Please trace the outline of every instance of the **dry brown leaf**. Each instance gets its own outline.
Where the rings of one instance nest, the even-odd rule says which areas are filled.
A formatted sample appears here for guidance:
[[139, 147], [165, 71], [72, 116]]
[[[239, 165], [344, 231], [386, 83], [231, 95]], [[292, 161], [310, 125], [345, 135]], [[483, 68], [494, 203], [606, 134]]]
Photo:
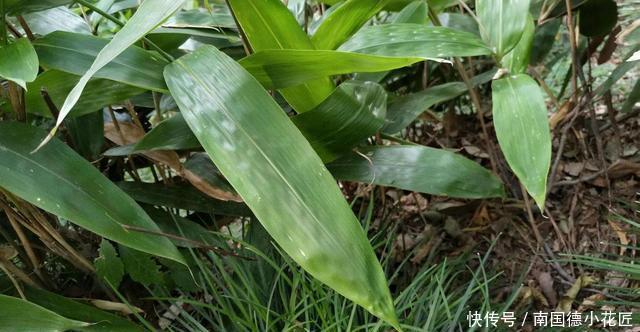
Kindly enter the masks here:
[[583, 275], [576, 279], [573, 285], [569, 288], [565, 294], [561, 299], [558, 304], [556, 311], [561, 311], [567, 313], [571, 311], [571, 308], [574, 301], [579, 292], [582, 288], [587, 287], [596, 281], [595, 278], [587, 275]]
[[554, 288], [554, 282], [549, 272], [534, 271], [534, 275], [542, 292], [545, 296], [549, 302], [550, 306], [554, 307], [557, 303], [557, 294]]
[[144, 313], [144, 311], [140, 308], [122, 303], [103, 300], [95, 299], [88, 301], [96, 307], [103, 310], [109, 311], [113, 311], [121, 313], [125, 315], [130, 315], [134, 313]]
[[562, 105], [558, 111], [552, 114], [549, 120], [549, 125], [551, 130], [554, 130], [566, 117], [569, 112], [573, 107], [573, 103], [571, 101], [567, 101]]
[[[242, 202], [242, 198], [234, 193], [228, 192], [211, 184], [192, 172], [184, 169], [178, 155], [175, 151], [164, 150], [162, 151], [148, 151], [142, 152], [143, 155], [152, 160], [166, 165], [172, 169], [179, 175], [191, 183], [196, 188], [200, 191], [211, 197], [219, 200], [228, 201]], [[145, 130], [132, 123], [126, 122], [119, 122], [117, 128], [113, 122], [105, 123], [104, 134], [106, 138], [119, 145], [135, 144], [143, 138], [145, 134]]]
[[608, 222], [611, 227], [619, 238], [621, 244], [620, 251], [620, 255], [623, 256], [626, 250], [626, 247], [629, 243], [629, 241], [626, 233], [622, 228], [618, 222], [612, 220], [608, 220]]

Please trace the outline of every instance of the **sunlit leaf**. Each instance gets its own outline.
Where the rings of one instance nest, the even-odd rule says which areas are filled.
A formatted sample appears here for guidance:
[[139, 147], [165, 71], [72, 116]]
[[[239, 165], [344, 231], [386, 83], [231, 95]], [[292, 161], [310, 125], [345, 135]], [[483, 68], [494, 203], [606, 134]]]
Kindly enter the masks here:
[[358, 153], [353, 153], [343, 157], [327, 165], [328, 169], [337, 179], [382, 185], [413, 191], [437, 195], [465, 198], [477, 198], [500, 197], [504, 195], [503, 186], [499, 179], [486, 169], [474, 162], [453, 152], [421, 146], [384, 146], [362, 147], [358, 148]]
[[24, 38], [20, 38], [11, 44], [3, 46], [0, 46], [0, 70], [0, 77], [14, 82], [26, 89], [26, 82], [31, 82], [36, 79], [39, 68], [39, 64], [38, 57], [33, 47], [28, 39]]
[[[225, 54], [212, 47], [203, 47], [195, 52], [179, 59], [165, 69], [166, 81], [187, 122], [221, 172], [242, 197], [261, 223], [283, 250], [312, 275], [337, 291], [393, 325], [398, 326], [385, 278], [379, 263], [361, 227], [333, 179], [309, 144], [271, 97], [250, 74]], [[286, 144], [280, 143], [280, 137], [288, 137]]]
[[476, 0], [476, 7], [477, 15], [480, 27], [480, 32], [483, 39], [491, 48], [496, 55], [500, 58], [509, 52], [519, 41], [527, 23], [527, 17], [529, 13], [530, 0]]
[[501, 148], [510, 167], [541, 209], [543, 210], [547, 186], [547, 177], [549, 170], [551, 158], [551, 140], [546, 108], [542, 92], [534, 80], [525, 74], [520, 74], [493, 81], [492, 85], [493, 111], [493, 116], [496, 133]]
[[367, 27], [363, 28], [344, 44], [338, 50], [386, 56], [433, 58], [472, 56], [491, 54], [491, 50], [476, 36], [471, 33], [443, 27], [427, 26], [421, 24], [399, 23], [394, 23]]
[[63, 331], [71, 329], [78, 329], [89, 326], [89, 323], [68, 319], [42, 307], [19, 298], [4, 295], [0, 294], [0, 307], [3, 307], [0, 311], [0, 331], [5, 332], [31, 332], [35, 331], [44, 332], [54, 332]]
[[123, 225], [138, 227], [153, 231], [159, 229], [136, 203], [89, 163], [60, 141], [54, 139], [46, 147], [35, 153], [30, 153], [45, 134], [40, 130], [20, 123], [0, 122], [0, 170], [3, 175], [0, 179], [0, 187], [45, 210], [106, 238], [136, 249], [181, 262], [184, 260], [175, 247], [166, 239], [146, 234], [128, 231]]

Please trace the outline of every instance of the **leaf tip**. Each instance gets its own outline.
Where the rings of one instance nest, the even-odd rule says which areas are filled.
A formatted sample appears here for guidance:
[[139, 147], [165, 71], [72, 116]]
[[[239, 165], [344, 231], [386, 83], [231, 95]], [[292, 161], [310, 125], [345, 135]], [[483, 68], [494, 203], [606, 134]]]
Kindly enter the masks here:
[[58, 127], [57, 126], [53, 128], [49, 133], [35, 149], [30, 152], [32, 154], [36, 153], [37, 152], [49, 142], [51, 141], [51, 139], [55, 136]]

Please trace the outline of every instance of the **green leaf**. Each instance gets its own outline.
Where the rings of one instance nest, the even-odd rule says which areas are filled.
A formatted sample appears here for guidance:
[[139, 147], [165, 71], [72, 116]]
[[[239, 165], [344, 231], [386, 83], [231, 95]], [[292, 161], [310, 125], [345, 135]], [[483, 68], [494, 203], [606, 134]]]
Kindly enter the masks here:
[[[77, 75], [81, 75], [89, 69], [100, 51], [108, 44], [109, 40], [88, 35], [58, 31], [36, 40], [33, 44], [42, 66], [48, 69], [53, 69]], [[92, 77], [108, 79], [142, 88], [165, 93], [167, 89], [162, 76], [162, 71], [167, 62], [153, 53], [135, 46], [131, 46], [93, 75]]]
[[213, 163], [206, 153], [193, 153], [184, 164], [185, 170], [195, 174], [198, 178], [212, 186], [213, 188], [217, 188], [233, 195], [238, 195], [235, 191], [222, 175], [218, 169]]
[[427, 1], [429, 5], [436, 13], [442, 11], [442, 10], [455, 5], [459, 4], [459, 0], [427, 0]]
[[161, 285], [163, 282], [163, 276], [160, 271], [160, 267], [151, 255], [123, 246], [119, 246], [119, 251], [125, 268], [131, 279], [145, 286], [156, 285]]
[[190, 10], [182, 11], [177, 12], [174, 16], [170, 17], [163, 25], [164, 27], [183, 28], [193, 28], [208, 29], [227, 28], [233, 29], [237, 28], [233, 18], [227, 9], [227, 12], [220, 11], [210, 12], [205, 9], [199, 8]]
[[172, 244], [166, 239], [146, 234], [132, 232], [125, 229], [122, 225], [129, 225], [154, 231], [159, 229], [137, 204], [89, 163], [60, 141], [56, 140], [36, 153], [30, 153], [45, 134], [40, 130], [20, 123], [0, 122], [0, 171], [3, 175], [0, 179], [0, 186], [27, 201], [46, 211], [68, 220], [86, 229], [106, 238], [131, 247], [183, 263], [183, 258]]
[[118, 256], [114, 247], [109, 241], [102, 239], [99, 250], [99, 255], [94, 262], [96, 273], [99, 277], [107, 281], [113, 288], [118, 288], [124, 275], [124, 266], [121, 260]]
[[293, 117], [292, 120], [325, 163], [352, 149], [355, 145], [364, 141], [382, 127], [385, 118], [387, 94], [381, 86], [372, 82], [365, 82], [349, 81], [341, 84], [326, 100], [313, 110]]
[[368, 21], [373, 16], [382, 9], [389, 0], [348, 0], [323, 20], [311, 39], [315, 47], [322, 50], [334, 50], [350, 37]]
[[134, 331], [139, 332], [144, 331], [141, 327], [128, 320], [98, 309], [94, 306], [86, 305], [48, 291], [28, 286], [24, 289], [25, 294], [30, 301], [45, 308], [55, 312], [65, 317], [90, 323], [91, 325], [80, 329], [84, 331], [124, 332]]
[[67, 7], [62, 6], [41, 11], [25, 14], [24, 18], [32, 32], [37, 35], [44, 36], [55, 31], [63, 31], [86, 34], [91, 34], [90, 28], [82, 18]]
[[27, 286], [24, 290], [25, 294], [30, 301], [45, 308], [69, 318], [86, 322], [93, 324], [80, 329], [84, 331], [124, 332], [141, 332], [143, 329], [129, 320], [125, 319], [98, 309], [94, 306], [86, 305], [45, 290]]
[[491, 48], [498, 58], [501, 58], [511, 50], [519, 41], [527, 23], [527, 17], [529, 13], [530, 0], [476, 0], [476, 10], [482, 38]]
[[[433, 106], [460, 96], [467, 91], [466, 83], [461, 82], [450, 82], [434, 86], [418, 92], [394, 98], [388, 104], [386, 123], [382, 129], [382, 131], [389, 134], [393, 134], [398, 132], [405, 128], [415, 120], [422, 113]], [[495, 69], [478, 75], [471, 80], [473, 86], [489, 82], [495, 73]]]
[[[393, 305], [382, 269], [360, 225], [333, 179], [311, 147], [277, 104], [252, 76], [233, 60], [215, 48], [205, 46], [193, 53], [179, 59], [165, 69], [165, 79], [185, 119], [221, 172], [242, 197], [261, 223], [283, 250], [313, 276], [377, 316], [398, 327]], [[282, 137], [287, 137], [286, 144], [278, 143]]]
[[199, 148], [200, 144], [184, 120], [183, 115], [179, 113], [161, 122], [145, 135], [135, 146], [135, 151], [169, 150], [178, 150]]
[[[54, 70], [50, 70], [40, 74], [35, 81], [27, 84], [28, 90], [25, 95], [26, 110], [30, 113], [46, 117], [52, 117], [51, 113], [44, 100], [41, 94], [41, 89], [45, 87], [49, 95], [56, 106], [62, 105], [67, 95], [79, 79], [78, 76]], [[70, 116], [78, 116], [95, 112], [105, 106], [121, 102], [144, 92], [145, 90], [109, 80], [101, 79], [92, 79], [86, 86], [80, 98], [71, 111]]]
[[118, 186], [137, 201], [156, 206], [163, 206], [192, 211], [196, 211], [220, 215], [239, 216], [250, 216], [251, 212], [244, 204], [233, 202], [227, 202], [214, 199], [206, 195], [190, 185], [176, 184], [178, 185], [169, 185], [135, 182], [119, 182]]
[[[306, 34], [298, 24], [295, 18], [285, 5], [279, 0], [248, 1], [244, 0], [229, 0], [228, 2], [254, 53], [255, 52], [274, 49], [314, 49], [313, 45]], [[321, 103], [335, 89], [333, 84], [327, 77], [309, 82], [302, 85], [279, 90], [290, 105], [299, 113], [307, 111]]]
[[541, 90], [532, 78], [524, 74], [520, 74], [492, 81], [493, 114], [494, 124], [499, 144], [510, 167], [541, 209], [544, 209], [547, 180], [551, 158], [551, 140], [546, 108]]
[[504, 196], [503, 186], [499, 179], [486, 169], [474, 162], [453, 152], [421, 146], [410, 146], [374, 146], [357, 148], [359, 152], [367, 157], [354, 153], [345, 156], [327, 165], [328, 169], [337, 179], [395, 187], [402, 189], [430, 194], [463, 198], [479, 198], [500, 197]]
[[7, 14], [14, 16], [26, 13], [40, 11], [68, 4], [74, 1], [71, 0], [4, 0], [4, 4]]
[[26, 82], [31, 82], [35, 80], [37, 76], [39, 68], [39, 64], [38, 57], [33, 47], [28, 39], [24, 38], [20, 38], [13, 43], [5, 46], [0, 46], [0, 70], [0, 77], [12, 81], [26, 89]]
[[393, 21], [393, 23], [409, 23], [422, 24], [426, 25], [429, 21], [428, 14], [428, 7], [426, 2], [421, 0], [417, 0], [419, 1], [414, 1], [405, 6], [396, 16]]
[[339, 50], [353, 52], [385, 56], [418, 57], [429, 59], [447, 57], [478, 56], [490, 54], [491, 50], [476, 36], [467, 32], [459, 31], [444, 27], [426, 26], [420, 24], [400, 23], [394, 23], [363, 28], [339, 48]]
[[526, 73], [530, 60], [532, 45], [534, 36], [535, 26], [533, 18], [529, 15], [523, 32], [521, 38], [514, 48], [507, 54], [503, 57], [502, 62], [503, 66], [507, 68], [511, 74], [517, 74]]
[[630, 112], [638, 101], [640, 101], [640, 80], [637, 80], [632, 90], [627, 96], [625, 101], [621, 109], [621, 112], [626, 113], [626, 112]]
[[267, 89], [288, 87], [322, 77], [359, 72], [376, 72], [404, 67], [423, 60], [417, 57], [391, 57], [325, 50], [268, 50], [258, 52], [241, 60], [240, 64], [256, 78]]
[[[413, 1], [414, 0], [387, 0], [384, 9], [390, 11], [398, 11], [405, 7], [405, 6]], [[321, 2], [333, 6], [340, 3], [345, 0], [321, 0], [318, 2]]]
[[104, 126], [103, 111], [102, 110], [80, 116], [70, 117], [65, 120], [65, 125], [73, 142], [74, 149], [86, 159], [90, 161], [96, 160], [102, 150], [104, 143]]
[[13, 332], [31, 332], [35, 331], [44, 332], [52, 331], [50, 332], [65, 331], [71, 329], [78, 329], [89, 326], [89, 323], [68, 319], [42, 307], [24, 300], [17, 298], [0, 294], [0, 307], [3, 307], [0, 311], [0, 331]]
[[579, 30], [581, 35], [592, 37], [603, 36], [611, 32], [618, 22], [618, 12], [616, 2], [612, 0], [590, 0], [579, 7]]
[[144, 1], [137, 9], [135, 13], [98, 54], [91, 66], [82, 76], [65, 100], [62, 106], [55, 126], [38, 148], [47, 143], [48, 140], [52, 138], [57, 129], [78, 101], [84, 89], [94, 75], [140, 39], [146, 34], [155, 28], [181, 7], [185, 0], [156, 0], [154, 1]]
[[453, 29], [472, 33], [477, 36], [480, 36], [479, 26], [476, 20], [471, 16], [458, 13], [446, 12], [438, 15], [438, 17], [443, 27], [444, 26]]

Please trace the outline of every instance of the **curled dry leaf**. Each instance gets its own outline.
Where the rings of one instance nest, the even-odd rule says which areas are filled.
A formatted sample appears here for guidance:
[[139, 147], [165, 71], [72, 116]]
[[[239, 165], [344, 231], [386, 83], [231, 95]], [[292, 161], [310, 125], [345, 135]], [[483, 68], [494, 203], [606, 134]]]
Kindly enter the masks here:
[[[195, 173], [185, 169], [179, 158], [178, 154], [174, 151], [168, 150], [159, 150], [157, 151], [148, 151], [142, 152], [143, 155], [152, 160], [166, 165], [172, 169], [179, 175], [189, 182], [196, 188], [207, 195], [213, 198], [225, 201], [229, 201], [242, 202], [242, 199], [236, 194], [224, 190], [213, 185]], [[104, 124], [104, 134], [106, 138], [119, 145], [125, 145], [134, 144], [140, 141], [145, 135], [145, 131], [135, 124], [128, 122], [120, 122], [117, 126], [112, 122]]]
[[109, 311], [113, 311], [118, 312], [125, 315], [130, 315], [136, 313], [144, 313], [144, 311], [140, 308], [122, 303], [103, 300], [97, 299], [93, 299], [89, 301], [89, 302], [96, 307], [103, 310]]
[[569, 288], [565, 294], [560, 300], [557, 307], [556, 306], [556, 311], [561, 311], [567, 313], [571, 311], [572, 305], [578, 294], [581, 289], [587, 287], [595, 282], [596, 280], [593, 276], [583, 275], [576, 279], [573, 285]]

